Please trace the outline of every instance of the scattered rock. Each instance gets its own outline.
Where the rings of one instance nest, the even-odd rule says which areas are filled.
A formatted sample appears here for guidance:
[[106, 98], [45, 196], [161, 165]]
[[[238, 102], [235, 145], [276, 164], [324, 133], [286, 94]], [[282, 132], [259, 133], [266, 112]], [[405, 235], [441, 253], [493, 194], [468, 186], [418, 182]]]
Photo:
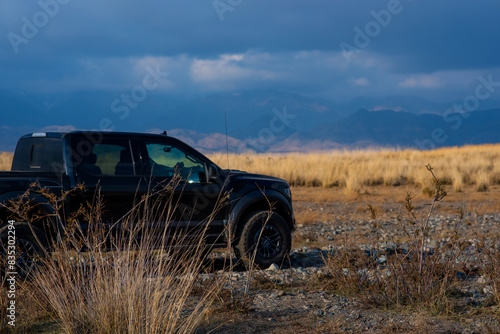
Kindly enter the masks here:
[[273, 264], [270, 265], [269, 268], [266, 269], [269, 271], [278, 271], [280, 269], [279, 266], [273, 263]]

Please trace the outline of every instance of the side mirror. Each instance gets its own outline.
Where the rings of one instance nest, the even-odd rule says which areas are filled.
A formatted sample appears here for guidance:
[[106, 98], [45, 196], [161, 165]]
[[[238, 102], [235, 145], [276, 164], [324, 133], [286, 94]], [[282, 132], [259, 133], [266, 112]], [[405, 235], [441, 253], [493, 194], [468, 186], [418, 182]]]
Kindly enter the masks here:
[[210, 183], [216, 181], [218, 177], [218, 169], [216, 165], [215, 164], [211, 164], [206, 167], [207, 175], [207, 183]]

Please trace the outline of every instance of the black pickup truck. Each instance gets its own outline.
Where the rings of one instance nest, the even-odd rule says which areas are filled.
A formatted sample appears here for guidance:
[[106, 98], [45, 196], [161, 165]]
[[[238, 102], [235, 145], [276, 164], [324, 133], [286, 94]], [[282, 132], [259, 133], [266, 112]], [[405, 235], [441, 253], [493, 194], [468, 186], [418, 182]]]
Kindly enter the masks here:
[[[53, 241], [64, 237], [64, 229], [71, 214], [87, 203], [92, 203], [98, 195], [103, 204], [102, 219], [104, 225], [119, 229], [123, 219], [145, 195], [170, 191], [174, 193], [176, 199], [162, 202], [161, 196], [157, 196], [155, 210], [170, 213], [168, 219], [160, 214], [148, 216], [148, 224], [156, 226], [160, 230], [183, 227], [182, 231], [190, 231], [204, 225], [204, 243], [211, 248], [231, 246], [239, 257], [247, 262], [255, 256], [254, 263], [261, 268], [274, 264], [281, 265], [291, 248], [291, 233], [295, 228], [290, 187], [284, 180], [273, 177], [231, 170], [222, 170], [205, 156], [181, 141], [163, 134], [153, 134], [83, 131], [67, 133], [34, 133], [20, 137], [14, 156], [11, 171], [0, 172], [0, 249], [5, 257], [8, 252], [10, 230], [15, 230], [16, 244], [16, 262], [19, 268], [26, 270], [35, 264], [37, 258], [51, 248]], [[29, 204], [52, 219], [21, 221], [9, 207], [21, 196], [29, 196]], [[59, 196], [69, 191], [71, 195], [66, 197], [54, 215], [54, 207], [43, 193], [28, 190], [35, 183], [47, 193]], [[81, 222], [81, 231], [89, 231], [88, 223]], [[164, 186], [176, 178], [177, 182], [173, 188]]]

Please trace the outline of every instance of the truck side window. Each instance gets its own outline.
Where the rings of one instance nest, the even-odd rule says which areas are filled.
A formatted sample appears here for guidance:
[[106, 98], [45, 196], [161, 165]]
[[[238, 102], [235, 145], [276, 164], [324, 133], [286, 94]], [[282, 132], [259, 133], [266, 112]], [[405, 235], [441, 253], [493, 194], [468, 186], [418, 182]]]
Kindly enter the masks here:
[[128, 142], [122, 144], [118, 143], [105, 143], [97, 144], [93, 147], [93, 152], [97, 157], [96, 165], [102, 170], [102, 175], [134, 175], [134, 169], [132, 157], [128, 143]]
[[205, 171], [203, 162], [180, 148], [171, 144], [157, 143], [146, 143], [146, 147], [149, 159], [150, 175], [164, 177], [172, 177], [176, 174], [179, 174], [182, 179], [186, 180], [190, 183], [198, 183], [203, 182]]
[[82, 156], [83, 163], [82, 166], [86, 173], [96, 176], [131, 176], [135, 175], [135, 168], [130, 147], [129, 142], [125, 140], [115, 141], [105, 141], [92, 145], [92, 151]]

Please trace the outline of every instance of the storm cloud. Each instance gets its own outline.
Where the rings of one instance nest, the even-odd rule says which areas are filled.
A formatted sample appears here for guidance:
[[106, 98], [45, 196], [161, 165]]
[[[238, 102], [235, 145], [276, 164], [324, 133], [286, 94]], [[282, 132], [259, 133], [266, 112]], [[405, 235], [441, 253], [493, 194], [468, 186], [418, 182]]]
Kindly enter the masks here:
[[476, 85], [478, 76], [491, 76], [500, 82], [500, 49], [498, 45], [500, 2], [492, 0], [473, 1], [389, 0], [331, 1], [321, 0], [231, 0], [121, 1], [41, 0], [37, 2], [0, 1], [0, 72], [0, 88], [40, 92], [95, 90], [120, 91], [135, 86], [145, 75], [147, 66], [159, 66], [169, 74], [165, 84], [158, 88], [168, 93], [181, 94], [202, 94], [243, 89], [268, 88], [291, 91], [307, 95], [315, 95], [335, 100], [358, 96], [385, 96], [397, 94], [411, 94], [434, 99], [452, 99], [469, 94]]

